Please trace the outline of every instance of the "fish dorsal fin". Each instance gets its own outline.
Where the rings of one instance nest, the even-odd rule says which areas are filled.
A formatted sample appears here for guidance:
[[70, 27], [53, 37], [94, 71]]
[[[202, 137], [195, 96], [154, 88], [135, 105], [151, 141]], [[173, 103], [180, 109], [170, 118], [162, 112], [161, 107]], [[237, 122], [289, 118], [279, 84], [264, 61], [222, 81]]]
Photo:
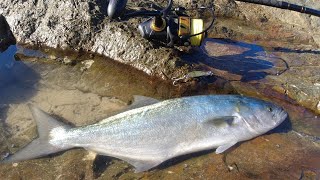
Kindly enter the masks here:
[[160, 102], [159, 100], [149, 97], [137, 95], [134, 95], [134, 99], [131, 105], [127, 106], [129, 107], [125, 109], [128, 110], [129, 110], [138, 108], [154, 104]]
[[238, 142], [231, 142], [227, 144], [225, 144], [223, 145], [218, 147], [215, 152], [217, 153], [215, 154], [219, 154], [222, 153], [230, 148]]
[[136, 95], [134, 95], [134, 99], [132, 103], [128, 106], [125, 108], [119, 111], [117, 111], [106, 117], [104, 118], [107, 118], [99, 122], [99, 124], [103, 124], [109, 122], [109, 120], [108, 118], [115, 115], [128, 111], [134, 109], [150, 105], [160, 102], [159, 100], [152, 98], [144, 96]]
[[234, 121], [236, 117], [234, 116], [222, 116], [220, 117], [216, 117], [212, 119], [206, 121], [206, 123], [208, 123], [212, 124], [216, 126], [229, 126], [233, 125]]

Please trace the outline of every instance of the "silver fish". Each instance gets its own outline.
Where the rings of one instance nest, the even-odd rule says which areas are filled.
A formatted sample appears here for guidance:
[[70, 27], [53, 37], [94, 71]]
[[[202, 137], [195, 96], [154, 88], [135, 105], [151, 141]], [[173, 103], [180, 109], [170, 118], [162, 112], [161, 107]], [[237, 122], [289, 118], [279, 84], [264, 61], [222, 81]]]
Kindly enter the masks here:
[[137, 172], [145, 171], [155, 167], [165, 161], [174, 157], [194, 152], [216, 148], [216, 153], [222, 153], [237, 143], [243, 141], [251, 139], [265, 133], [274, 128], [286, 119], [287, 113], [277, 106], [261, 100], [247, 97], [231, 95], [210, 95], [206, 96], [195, 96], [166, 100], [161, 102], [148, 98], [138, 97], [140, 100], [133, 105], [134, 109], [129, 110], [107, 118], [96, 124], [83, 127], [77, 127], [73, 128], [69, 126], [57, 121], [41, 110], [31, 105], [30, 108], [37, 123], [39, 138], [34, 140], [24, 148], [6, 159], [5, 162], [15, 162], [44, 156], [53, 153], [76, 147], [82, 147], [102, 155], [110, 156], [118, 158], [127, 162], [134, 166]]

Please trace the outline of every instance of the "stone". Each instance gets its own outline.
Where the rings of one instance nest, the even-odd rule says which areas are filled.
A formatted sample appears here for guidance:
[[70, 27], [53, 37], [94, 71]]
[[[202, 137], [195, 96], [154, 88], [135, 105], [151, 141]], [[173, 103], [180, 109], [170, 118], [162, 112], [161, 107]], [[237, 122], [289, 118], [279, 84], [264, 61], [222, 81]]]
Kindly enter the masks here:
[[[162, 69], [170, 69], [167, 67], [165, 68], [166, 62], [171, 61], [175, 62], [180, 60], [176, 56], [175, 50], [170, 48], [159, 47], [153, 44], [141, 37], [137, 30], [138, 23], [140, 22], [139, 18], [121, 22], [116, 21], [112, 21], [106, 17], [107, 4], [107, 0], [92, 0], [86, 1], [78, 0], [56, 1], [39, 1], [27, 0], [22, 2], [18, 1], [4, 0], [0, 2], [0, 12], [4, 14], [7, 18], [8, 23], [12, 28], [13, 33], [16, 37], [18, 42], [36, 46], [43, 46], [55, 48], [90, 51], [96, 53], [109, 57], [122, 63], [127, 64], [143, 71], [148, 74], [164, 78]], [[167, 71], [173, 73], [173, 69]], [[172, 76], [169, 72], [166, 76]], [[174, 68], [180, 69], [176, 65]]]
[[94, 62], [94, 60], [85, 60], [80, 63], [82, 64], [84, 65], [79, 69], [82, 71], [82, 72], [90, 68]]
[[16, 41], [7, 22], [5, 17], [1, 14], [0, 15], [0, 53], [6, 50], [10, 45], [14, 45], [16, 42]]

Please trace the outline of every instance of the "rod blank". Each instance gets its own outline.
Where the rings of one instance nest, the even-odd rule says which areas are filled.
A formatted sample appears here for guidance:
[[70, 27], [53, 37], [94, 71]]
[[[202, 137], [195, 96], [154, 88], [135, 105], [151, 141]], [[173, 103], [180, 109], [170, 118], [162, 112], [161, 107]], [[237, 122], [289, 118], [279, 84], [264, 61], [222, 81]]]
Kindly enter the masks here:
[[244, 2], [257, 4], [269, 6], [278, 8], [290, 10], [298, 12], [312, 15], [320, 17], [320, 11], [315, 9], [309, 8], [307, 7], [294, 4], [293, 4], [286, 2], [274, 0], [235, 0], [238, 1]]

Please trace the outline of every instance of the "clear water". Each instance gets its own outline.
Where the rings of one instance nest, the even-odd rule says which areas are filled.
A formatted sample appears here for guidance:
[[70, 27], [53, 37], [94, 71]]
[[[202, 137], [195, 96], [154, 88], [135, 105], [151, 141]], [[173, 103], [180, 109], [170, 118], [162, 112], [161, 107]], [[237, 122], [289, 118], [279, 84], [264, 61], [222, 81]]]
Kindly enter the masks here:
[[[26, 105], [28, 103], [33, 103], [50, 113], [60, 116], [64, 120], [78, 126], [94, 123], [126, 107], [134, 95], [142, 95], [161, 99], [165, 99], [189, 95], [220, 93], [234, 93], [229, 89], [217, 89], [214, 82], [206, 86], [191, 86], [186, 84], [181, 86], [173, 86], [171, 82], [166, 82], [156, 78], [152, 78], [141, 72], [124, 65], [116, 63], [111, 60], [96, 55], [78, 54], [64, 54], [52, 57], [50, 51], [31, 50], [20, 46], [11, 46], [8, 50], [0, 54], [0, 155], [4, 157], [29, 143], [36, 135], [36, 126]], [[216, 155], [210, 151], [198, 153], [170, 160], [154, 170], [144, 173], [134, 174], [130, 165], [122, 161], [107, 157], [100, 156], [94, 161], [85, 150], [72, 150], [36, 160], [27, 161], [12, 165], [0, 165], [0, 176], [6, 179], [17, 179], [21, 178], [34, 179], [92, 179], [96, 178], [105, 179], [136, 179], [145, 178], [150, 179], [169, 178], [196, 179], [201, 178], [208, 179], [218, 175], [225, 178], [270, 178], [277, 177], [282, 178], [319, 177], [320, 165], [320, 151], [319, 146], [320, 126], [318, 116], [306, 109], [279, 97], [270, 99], [269, 92], [265, 92], [264, 98], [272, 101], [284, 107], [288, 112], [290, 117], [285, 123], [268, 134], [239, 145], [226, 156]], [[233, 55], [233, 57], [221, 56], [210, 65], [226, 68], [220, 70], [229, 70], [236, 62], [231, 60], [236, 56], [244, 70], [233, 72], [236, 74], [245, 75], [252, 72], [244, 69], [268, 70], [274, 66], [268, 60], [261, 63], [255, 63], [245, 58], [265, 50], [260, 46], [240, 42], [235, 45], [252, 50], [239, 55]], [[66, 65], [56, 60], [75, 57], [76, 62], [70, 65]], [[94, 60], [92, 66], [84, 71], [83, 68], [88, 60]], [[243, 82], [252, 81], [251, 76], [244, 76]], [[247, 95], [258, 96], [248, 91]]]

